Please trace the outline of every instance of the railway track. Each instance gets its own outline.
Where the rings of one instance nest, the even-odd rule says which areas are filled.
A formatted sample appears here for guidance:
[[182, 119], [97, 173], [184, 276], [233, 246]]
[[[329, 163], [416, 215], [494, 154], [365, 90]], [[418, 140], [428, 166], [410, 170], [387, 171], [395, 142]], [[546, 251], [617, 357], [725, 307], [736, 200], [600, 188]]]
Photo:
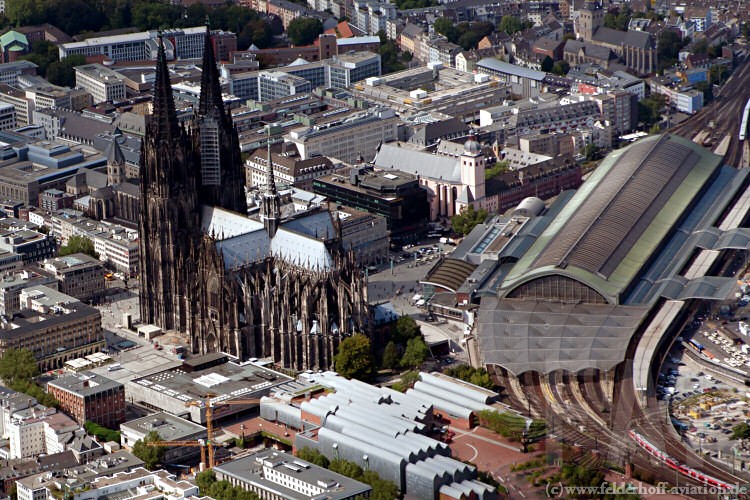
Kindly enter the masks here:
[[750, 64], [745, 64], [739, 66], [722, 88], [732, 90], [719, 93], [713, 103], [709, 104], [702, 110], [670, 129], [670, 132], [695, 140], [709, 147], [716, 147], [725, 136], [730, 138], [724, 157], [727, 164], [737, 167], [747, 166], [748, 161], [745, 142], [739, 140], [739, 129], [742, 111], [750, 96]]

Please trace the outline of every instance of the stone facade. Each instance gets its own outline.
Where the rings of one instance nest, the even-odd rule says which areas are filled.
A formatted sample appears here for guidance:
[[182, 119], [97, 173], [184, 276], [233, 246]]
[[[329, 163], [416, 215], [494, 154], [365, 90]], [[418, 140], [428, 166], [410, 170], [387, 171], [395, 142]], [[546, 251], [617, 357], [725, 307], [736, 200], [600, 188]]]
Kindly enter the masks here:
[[[271, 357], [277, 364], [296, 369], [329, 369], [332, 365], [333, 356], [343, 335], [367, 330], [368, 323], [365, 279], [351, 252], [343, 251], [340, 241], [340, 228], [326, 211], [291, 221], [288, 229], [281, 219], [279, 197], [270, 168], [260, 211], [261, 223], [247, 217], [239, 197], [244, 191], [238, 145], [231, 119], [222, 117], [220, 94], [214, 99], [219, 76], [210, 54], [204, 72], [200, 111], [195, 126], [185, 128], [178, 125], [164, 52], [161, 48], [156, 75], [153, 116], [149, 119], [141, 153], [140, 240], [140, 305], [142, 322], [188, 334], [193, 353], [224, 352], [236, 358]], [[202, 169], [210, 164], [200, 154], [209, 150], [200, 144], [208, 135], [200, 127], [220, 127], [214, 137], [224, 138], [219, 150], [222, 158], [219, 177], [224, 183], [213, 193], [203, 185]]]

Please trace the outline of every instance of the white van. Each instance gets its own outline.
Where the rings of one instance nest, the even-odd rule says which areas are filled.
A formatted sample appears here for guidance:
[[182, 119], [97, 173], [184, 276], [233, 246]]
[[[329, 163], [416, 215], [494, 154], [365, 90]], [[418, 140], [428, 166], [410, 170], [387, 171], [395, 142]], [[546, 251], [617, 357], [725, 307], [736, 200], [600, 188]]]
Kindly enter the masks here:
[[116, 363], [108, 366], [108, 371], [114, 371], [118, 370], [122, 368], [120, 363]]

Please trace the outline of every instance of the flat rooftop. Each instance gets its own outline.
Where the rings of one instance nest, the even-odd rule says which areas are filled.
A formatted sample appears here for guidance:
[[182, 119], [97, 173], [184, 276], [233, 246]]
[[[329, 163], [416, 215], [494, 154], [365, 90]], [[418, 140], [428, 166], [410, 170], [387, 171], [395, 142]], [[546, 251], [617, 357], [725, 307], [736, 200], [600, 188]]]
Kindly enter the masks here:
[[328, 500], [347, 499], [370, 491], [372, 487], [297, 458], [289, 454], [273, 450], [259, 452], [260, 453], [222, 464], [214, 468], [218, 472], [242, 481], [256, 483], [262, 488], [271, 490], [283, 498], [303, 498], [301, 490], [286, 488], [283, 484], [264, 478], [264, 469], [269, 469], [296, 482], [301, 482], [316, 493], [304, 498], [324, 498]]
[[170, 414], [165, 412], [160, 412], [140, 418], [132, 420], [125, 423], [121, 424], [121, 429], [134, 431], [136, 433], [145, 435], [152, 431], [157, 431], [162, 440], [167, 441], [181, 440], [194, 437], [196, 434], [205, 433], [207, 428], [185, 419]]
[[121, 383], [114, 381], [103, 376], [88, 371], [64, 377], [48, 382], [49, 385], [71, 392], [84, 397], [100, 393], [112, 389], [123, 387]]
[[132, 380], [133, 383], [175, 399], [183, 403], [194, 402], [203, 403], [207, 392], [217, 395], [211, 399], [216, 403], [226, 400], [241, 398], [252, 398], [275, 386], [288, 382], [291, 378], [274, 371], [252, 364], [239, 365], [231, 362], [227, 362], [191, 372], [191, 366], [185, 365]]

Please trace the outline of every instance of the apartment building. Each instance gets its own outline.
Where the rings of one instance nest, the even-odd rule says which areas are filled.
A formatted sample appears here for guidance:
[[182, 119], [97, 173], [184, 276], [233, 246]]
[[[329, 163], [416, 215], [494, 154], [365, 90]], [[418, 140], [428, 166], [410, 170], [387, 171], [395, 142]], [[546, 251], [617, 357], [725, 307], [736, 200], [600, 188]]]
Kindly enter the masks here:
[[120, 74], [100, 64], [89, 64], [75, 67], [76, 81], [76, 87], [84, 90], [92, 95], [94, 104], [98, 104], [104, 102], [114, 102], [124, 100], [126, 96], [125, 78]]
[[60, 410], [72, 417], [81, 427], [87, 420], [111, 429], [115, 429], [125, 421], [125, 394], [124, 385], [92, 372], [80, 372], [80, 373], [55, 379], [47, 384], [47, 391], [58, 400]]
[[[311, 190], [314, 179], [331, 174], [335, 169], [335, 165], [327, 157], [319, 156], [303, 160], [295, 148], [284, 144], [272, 147], [271, 155], [276, 183], [284, 184], [306, 190]], [[264, 186], [268, 167], [268, 151], [264, 149], [257, 149], [246, 162], [246, 182], [248, 187]]]

